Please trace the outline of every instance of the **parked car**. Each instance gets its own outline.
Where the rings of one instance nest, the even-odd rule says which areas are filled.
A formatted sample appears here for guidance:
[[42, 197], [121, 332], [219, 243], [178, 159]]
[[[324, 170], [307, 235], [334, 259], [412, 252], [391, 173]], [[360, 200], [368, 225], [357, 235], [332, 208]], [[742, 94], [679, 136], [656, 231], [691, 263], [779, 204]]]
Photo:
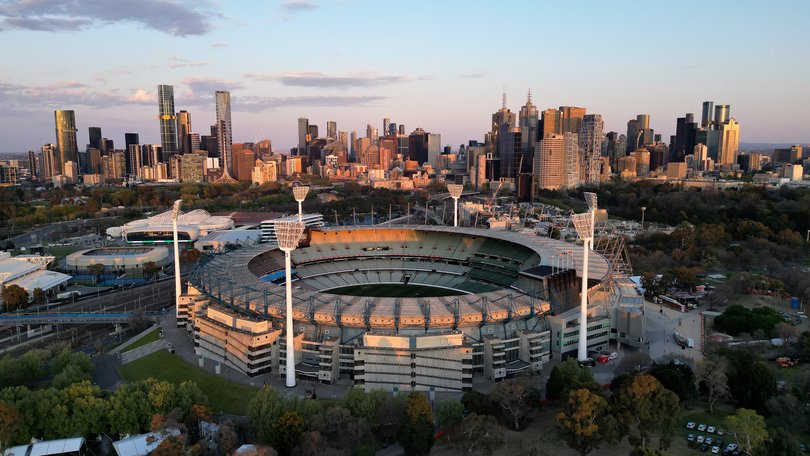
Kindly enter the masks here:
[[705, 431], [707, 427], [706, 425], [701, 423], [701, 424], [698, 425], [698, 431], [703, 432]]
[[722, 428], [718, 428], [716, 432], [717, 435], [719, 436], [723, 436], [725, 432], [724, 431]]
[[586, 359], [579, 361], [580, 368], [581, 367], [593, 367], [597, 364], [596, 363], [593, 358], [586, 358]]
[[734, 443], [729, 443], [725, 450], [725, 452], [731, 452], [737, 449], [738, 447], [738, 445]]
[[693, 433], [689, 433], [687, 436], [687, 441], [689, 442], [693, 442], [695, 439], [695, 435]]
[[704, 442], [705, 437], [702, 435], [698, 435], [696, 439], [696, 443], [701, 444]]
[[611, 352], [609, 355], [609, 359], [612, 360], [614, 360], [618, 358], [618, 353], [616, 352]]
[[712, 434], [715, 433], [716, 427], [711, 425], [707, 427], [707, 432]]
[[712, 445], [713, 441], [713, 438], [709, 436], [705, 438], [704, 442], [709, 445]]
[[711, 447], [711, 453], [716, 454], [718, 454], [720, 450], [720, 447], [716, 445]]
[[700, 445], [700, 451], [705, 452], [709, 449], [709, 445], [705, 443], [704, 443]]
[[610, 360], [609, 355], [607, 354], [600, 354], [597, 358], [597, 362], [600, 364], [605, 364], [609, 362]]
[[689, 422], [686, 424], [686, 428], [689, 429], [695, 429], [696, 425], [696, 423], [694, 422]]

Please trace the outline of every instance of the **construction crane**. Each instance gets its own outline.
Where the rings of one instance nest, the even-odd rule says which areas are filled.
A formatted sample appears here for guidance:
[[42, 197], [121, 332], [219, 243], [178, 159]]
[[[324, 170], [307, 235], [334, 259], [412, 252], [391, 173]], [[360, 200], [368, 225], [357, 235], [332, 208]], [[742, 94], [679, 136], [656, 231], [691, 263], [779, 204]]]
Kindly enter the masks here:
[[492, 195], [486, 207], [487, 212], [492, 212], [492, 207], [494, 203], [494, 201], [500, 189], [503, 182], [504, 181], [499, 181], [497, 186]]

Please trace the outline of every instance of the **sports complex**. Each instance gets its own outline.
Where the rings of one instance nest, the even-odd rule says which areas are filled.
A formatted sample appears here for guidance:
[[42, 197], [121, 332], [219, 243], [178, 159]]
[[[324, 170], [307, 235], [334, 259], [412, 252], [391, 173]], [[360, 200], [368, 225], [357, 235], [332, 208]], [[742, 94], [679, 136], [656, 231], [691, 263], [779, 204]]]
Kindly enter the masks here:
[[[550, 358], [574, 355], [579, 337], [579, 294], [582, 272], [582, 248], [572, 243], [525, 233], [439, 226], [318, 227], [306, 229], [298, 247], [291, 252], [293, 293], [294, 347], [285, 346], [284, 253], [273, 242], [207, 257], [193, 270], [177, 310], [178, 325], [186, 326], [194, 342], [200, 365], [210, 362], [235, 368], [251, 376], [269, 374], [284, 376], [287, 350], [294, 349], [296, 378], [326, 383], [348, 381], [367, 389], [459, 391], [469, 390], [475, 381], [496, 382], [508, 377], [538, 374]], [[610, 249], [591, 252], [588, 271], [588, 347], [598, 352], [614, 342], [642, 346], [644, 338], [641, 298], [619, 266]]]

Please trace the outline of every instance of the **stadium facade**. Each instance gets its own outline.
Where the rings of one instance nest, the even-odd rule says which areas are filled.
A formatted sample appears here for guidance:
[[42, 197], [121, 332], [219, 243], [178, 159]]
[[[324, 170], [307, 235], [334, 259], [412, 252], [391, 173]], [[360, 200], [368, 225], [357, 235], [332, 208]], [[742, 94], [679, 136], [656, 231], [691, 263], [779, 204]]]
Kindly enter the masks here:
[[[324, 227], [308, 229], [299, 248], [292, 252], [294, 275], [294, 320], [296, 375], [302, 379], [326, 383], [350, 381], [367, 389], [462, 391], [471, 389], [475, 376], [494, 382], [514, 376], [538, 374], [552, 356], [565, 356], [576, 350], [579, 282], [582, 249], [563, 241], [520, 233], [440, 226], [394, 227]], [[200, 363], [211, 361], [229, 366], [252, 376], [267, 374], [285, 375], [284, 298], [283, 253], [272, 243], [208, 257], [189, 276], [187, 293], [181, 296], [177, 324], [186, 326], [193, 338]], [[627, 305], [639, 296], [635, 289], [622, 287], [609, 258], [595, 252], [589, 264], [589, 321], [600, 322], [589, 327], [591, 350], [602, 350], [611, 339], [637, 346], [643, 344], [643, 328], [626, 322], [638, 322], [640, 309]], [[367, 286], [416, 285], [441, 290], [447, 296], [431, 297], [348, 296], [346, 288]]]

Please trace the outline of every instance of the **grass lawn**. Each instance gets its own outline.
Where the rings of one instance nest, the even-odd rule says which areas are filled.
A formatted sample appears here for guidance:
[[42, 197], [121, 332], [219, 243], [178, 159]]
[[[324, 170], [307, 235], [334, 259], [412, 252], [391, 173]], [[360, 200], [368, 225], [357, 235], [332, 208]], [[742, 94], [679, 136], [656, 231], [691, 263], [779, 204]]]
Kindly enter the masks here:
[[53, 246], [51, 247], [45, 247], [46, 254], [52, 255], [58, 258], [63, 258], [72, 253], [89, 248], [84, 246]]
[[194, 381], [208, 398], [211, 409], [216, 413], [222, 413], [242, 416], [246, 414], [247, 405], [257, 392], [256, 388], [230, 381], [203, 371], [165, 350], [161, 350], [152, 354], [122, 366], [118, 371], [126, 381], [136, 381], [151, 378], [168, 381], [177, 384], [187, 380]]
[[148, 333], [143, 337], [127, 347], [121, 352], [123, 353], [148, 344], [155, 341], [159, 340], [159, 336], [160, 328], [156, 326], [153, 330]]
[[341, 295], [356, 296], [395, 297], [436, 297], [462, 295], [463, 293], [452, 290], [435, 287], [419, 285], [389, 284], [376, 284], [374, 285], [360, 285], [343, 287], [329, 290], [329, 293]]

